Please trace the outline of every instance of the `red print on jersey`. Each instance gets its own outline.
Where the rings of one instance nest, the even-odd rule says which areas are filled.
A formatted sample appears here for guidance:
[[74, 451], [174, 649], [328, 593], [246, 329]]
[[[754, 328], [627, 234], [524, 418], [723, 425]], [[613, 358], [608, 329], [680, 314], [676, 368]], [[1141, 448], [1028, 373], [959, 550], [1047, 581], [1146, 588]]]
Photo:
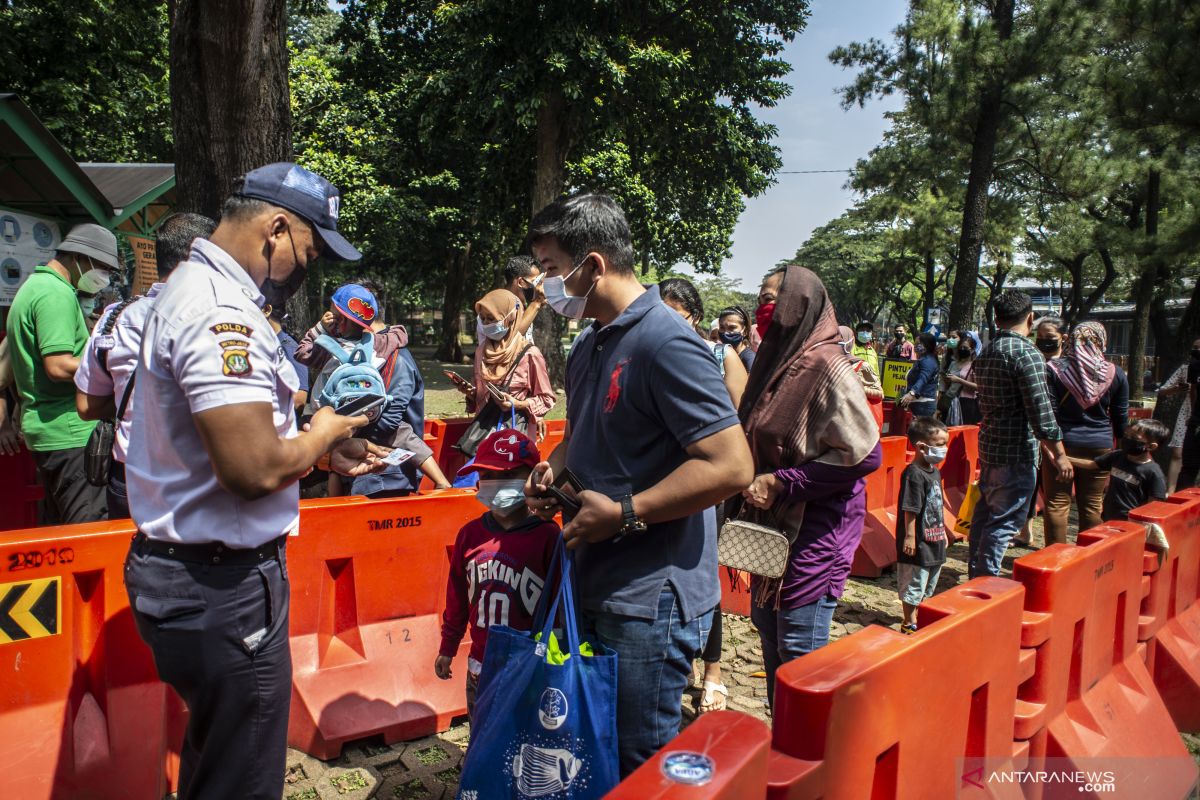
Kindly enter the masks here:
[[618, 362], [610, 377], [610, 383], [603, 411], [608, 414], [614, 410], [619, 399], [621, 391], [621, 377], [624, 369], [631, 359], [625, 358]]

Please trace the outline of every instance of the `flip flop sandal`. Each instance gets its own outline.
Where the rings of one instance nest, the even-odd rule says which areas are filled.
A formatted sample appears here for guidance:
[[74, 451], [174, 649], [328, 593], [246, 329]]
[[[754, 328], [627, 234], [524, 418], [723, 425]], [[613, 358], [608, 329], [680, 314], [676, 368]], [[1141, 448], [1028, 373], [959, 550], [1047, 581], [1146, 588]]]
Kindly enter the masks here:
[[709, 681], [703, 681], [703, 692], [699, 709], [697, 713], [702, 714], [712, 711], [726, 710], [728, 690], [724, 683], [716, 683]]

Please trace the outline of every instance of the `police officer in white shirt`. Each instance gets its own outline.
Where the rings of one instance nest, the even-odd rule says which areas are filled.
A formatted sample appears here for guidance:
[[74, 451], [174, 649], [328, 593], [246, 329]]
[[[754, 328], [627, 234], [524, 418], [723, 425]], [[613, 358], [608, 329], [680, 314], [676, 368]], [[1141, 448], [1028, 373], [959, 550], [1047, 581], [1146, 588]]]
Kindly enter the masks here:
[[188, 260], [179, 266], [154, 301], [145, 324], [127, 464], [129, 500], [137, 532], [126, 562], [126, 585], [138, 630], [153, 652], [160, 678], [177, 690], [191, 712], [181, 758], [179, 798], [271, 798], [282, 795], [291, 686], [285, 541], [299, 523], [297, 479], [328, 452], [336, 470], [355, 475], [384, 468], [383, 450], [348, 436], [368, 418], [339, 416], [331, 408], [321, 409], [302, 433], [296, 432], [293, 399], [299, 380], [261, 309], [265, 302], [280, 308], [303, 281], [308, 267], [322, 252], [343, 260], [357, 260], [361, 254], [336, 231], [339, 189], [301, 166], [278, 162], [247, 173], [226, 203], [210, 240], [196, 239]]
[[[125, 471], [132, 408], [129, 404], [136, 381], [131, 381], [139, 358], [143, 329], [153, 300], [162, 289], [167, 278], [177, 265], [188, 257], [193, 239], [209, 237], [217, 224], [209, 218], [195, 213], [176, 213], [168, 216], [157, 226], [155, 248], [158, 281], [151, 286], [146, 295], [111, 305], [104, 310], [85, 347], [75, 376], [77, 412], [84, 420], [118, 419], [106, 492], [109, 520], [129, 517]], [[123, 415], [117, 414], [123, 404], [126, 410]]]

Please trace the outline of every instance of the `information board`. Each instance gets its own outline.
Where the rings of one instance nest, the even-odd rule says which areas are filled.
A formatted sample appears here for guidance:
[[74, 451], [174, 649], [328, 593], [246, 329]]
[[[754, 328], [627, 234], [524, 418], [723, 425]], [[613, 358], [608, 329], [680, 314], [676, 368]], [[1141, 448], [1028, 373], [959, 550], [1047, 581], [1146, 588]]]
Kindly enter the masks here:
[[0, 306], [9, 306], [21, 285], [37, 266], [46, 263], [52, 258], [61, 240], [61, 236], [58, 224], [52, 220], [11, 211], [0, 209]]

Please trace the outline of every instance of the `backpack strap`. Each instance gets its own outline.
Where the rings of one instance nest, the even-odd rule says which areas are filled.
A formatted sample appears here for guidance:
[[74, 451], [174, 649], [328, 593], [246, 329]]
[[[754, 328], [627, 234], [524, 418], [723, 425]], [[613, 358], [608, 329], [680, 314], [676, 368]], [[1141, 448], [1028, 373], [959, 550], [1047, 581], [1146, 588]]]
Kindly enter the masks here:
[[314, 339], [314, 344], [323, 347], [334, 359], [343, 364], [359, 364], [363, 363], [370, 365], [373, 354], [373, 334], [369, 331], [364, 331], [363, 335], [351, 351], [347, 353], [339, 341], [328, 334], [323, 334]]
[[[103, 337], [111, 337], [120, 316], [126, 308], [144, 297], [140, 295], [135, 295], [122, 301], [113, 308], [105, 320], [99, 335]], [[104, 372], [111, 378], [111, 373], [107, 365], [108, 354], [112, 347], [112, 343], [102, 349], [97, 347], [97, 357]]]

